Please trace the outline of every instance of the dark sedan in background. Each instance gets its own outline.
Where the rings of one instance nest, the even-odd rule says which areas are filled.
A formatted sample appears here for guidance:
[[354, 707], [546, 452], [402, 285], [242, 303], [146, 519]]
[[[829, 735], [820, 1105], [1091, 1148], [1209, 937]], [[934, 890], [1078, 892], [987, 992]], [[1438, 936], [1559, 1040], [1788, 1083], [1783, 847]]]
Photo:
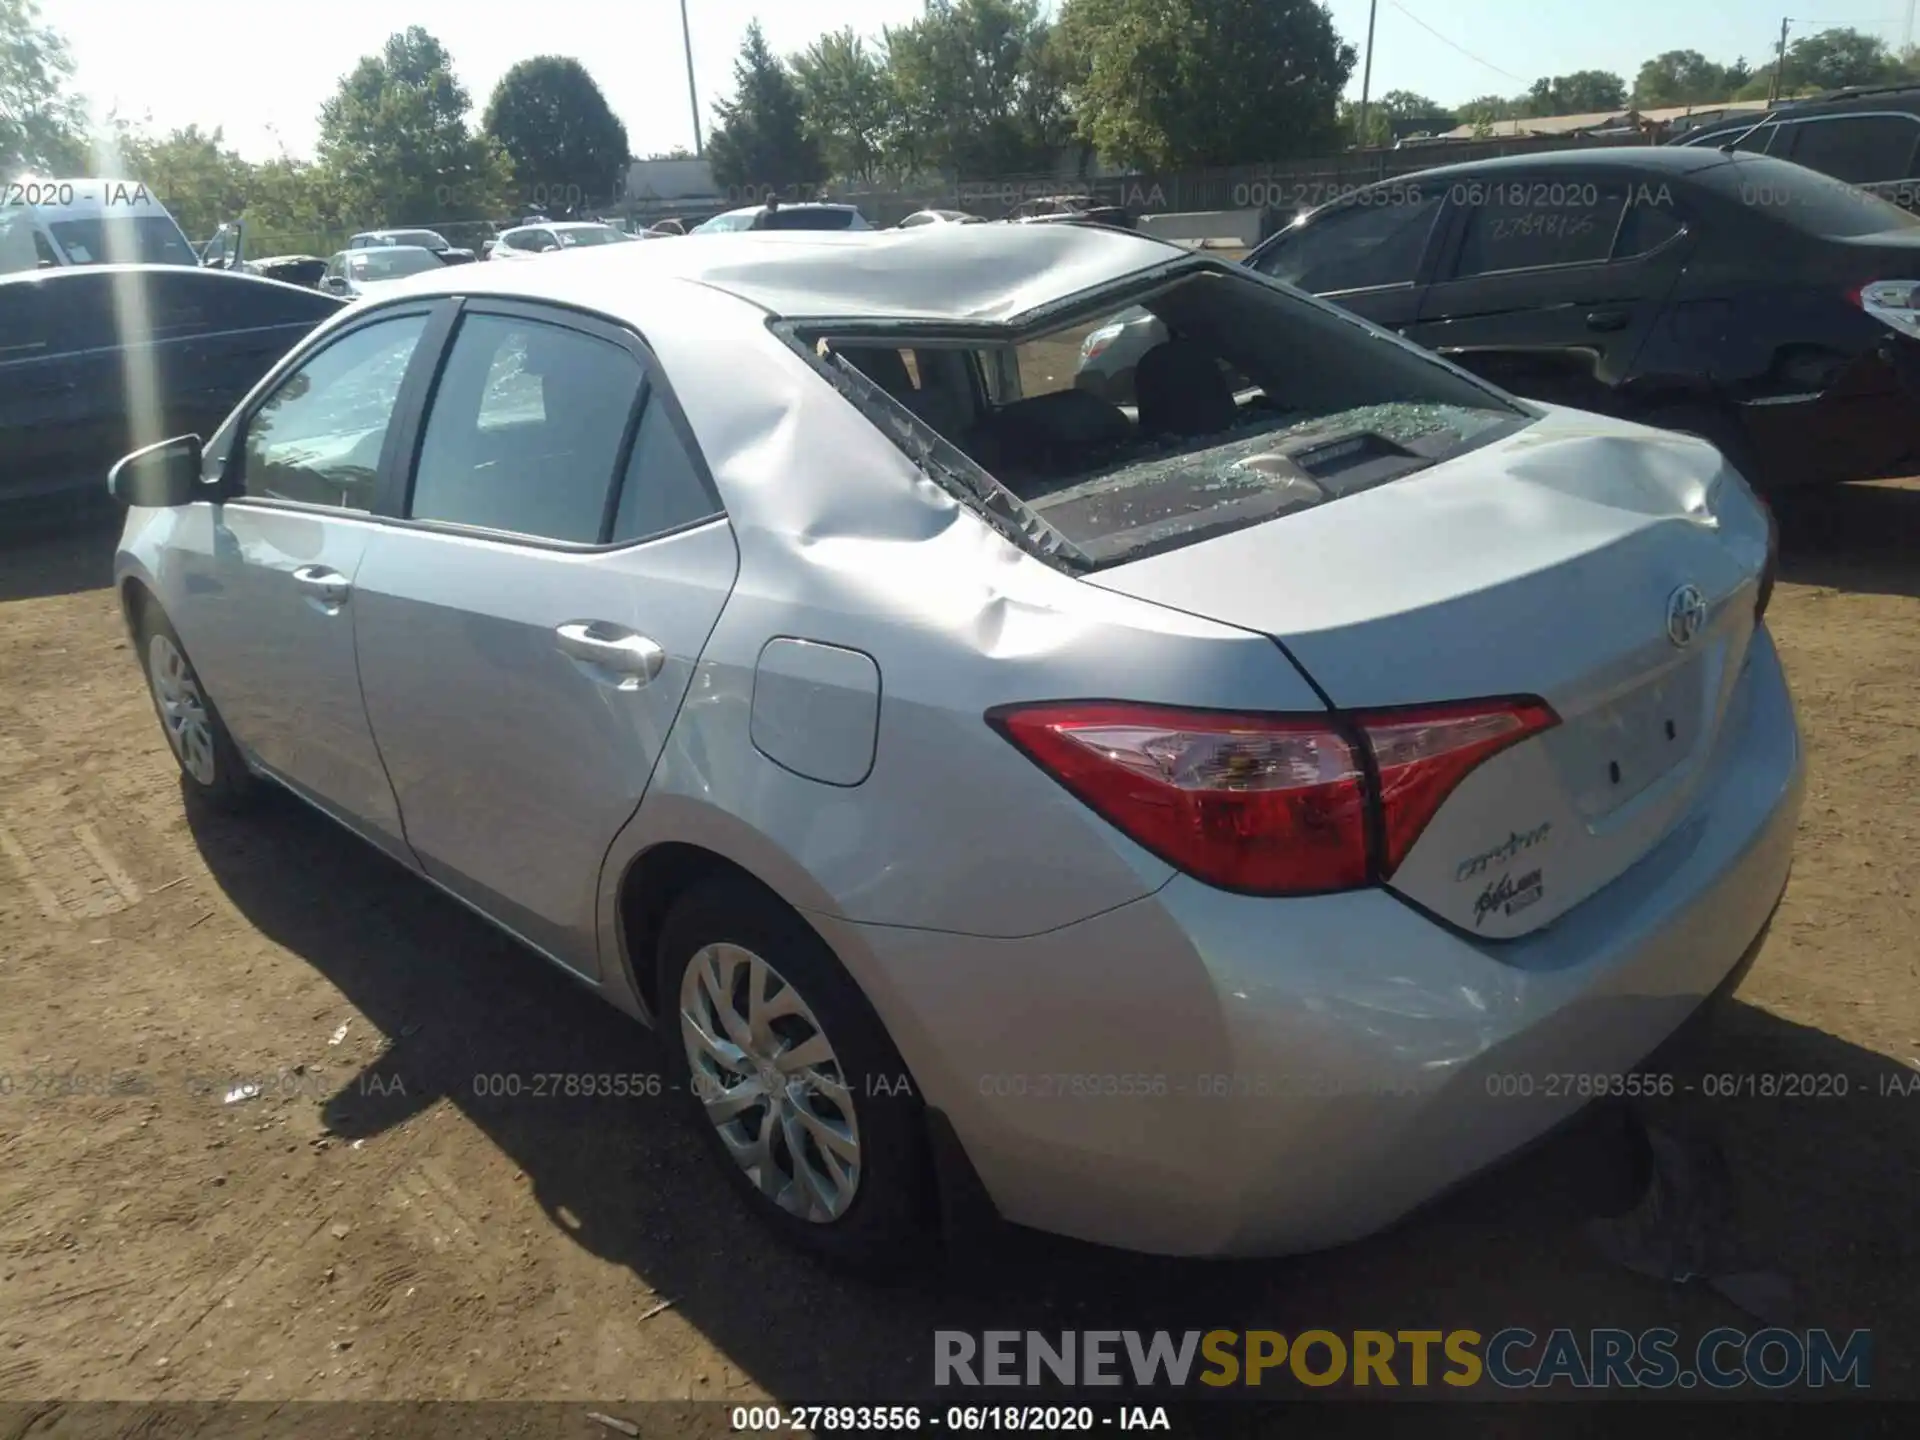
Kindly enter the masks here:
[[208, 435], [275, 361], [344, 302], [308, 289], [242, 273], [183, 266], [124, 265], [58, 268], [0, 277], [0, 484], [0, 524], [8, 528], [32, 512], [106, 501], [106, 472], [121, 456], [154, 440], [184, 433]]
[[[1246, 264], [1378, 323], [1523, 397], [1620, 416], [1712, 439], [1762, 489], [1911, 473], [1920, 452], [1920, 217], [1790, 162], [1709, 148], [1625, 148], [1516, 157], [1435, 169], [1389, 181], [1311, 213], [1249, 254]], [[1076, 384], [1124, 403], [1138, 358], [1166, 335], [1157, 318], [1136, 310], [1086, 336]]]

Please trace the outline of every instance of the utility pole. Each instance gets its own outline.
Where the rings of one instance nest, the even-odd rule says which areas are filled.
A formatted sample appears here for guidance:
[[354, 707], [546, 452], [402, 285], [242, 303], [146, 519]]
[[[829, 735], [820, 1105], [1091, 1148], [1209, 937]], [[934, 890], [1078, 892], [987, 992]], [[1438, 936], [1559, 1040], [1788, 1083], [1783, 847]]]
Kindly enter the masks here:
[[1375, 23], [1377, 16], [1377, 0], [1370, 0], [1368, 29], [1363, 69], [1362, 95], [1359, 101], [1356, 138], [1361, 149], [1365, 144], [1367, 115], [1369, 106], [1371, 61], [1374, 45]]
[[689, 91], [689, 99], [695, 144], [694, 148], [696, 157], [704, 156], [698, 105], [688, 17], [687, 0], [680, 0], [684, 47]]
[[1776, 61], [1769, 98], [1770, 107], [1778, 102], [1781, 86], [1790, 17], [1783, 17], [1782, 21]]
[[1904, 31], [1904, 37], [1902, 53], [1904, 57], [1911, 54], [1914, 44], [1914, 32], [1916, 12], [1916, 0], [1909, 0]]

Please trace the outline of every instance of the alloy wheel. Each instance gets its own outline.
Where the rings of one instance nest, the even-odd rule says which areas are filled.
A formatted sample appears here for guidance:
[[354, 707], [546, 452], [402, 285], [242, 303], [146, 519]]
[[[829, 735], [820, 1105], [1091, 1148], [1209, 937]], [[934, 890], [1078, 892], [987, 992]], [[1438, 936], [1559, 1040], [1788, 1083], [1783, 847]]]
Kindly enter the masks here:
[[687, 964], [680, 988], [680, 1026], [694, 1093], [729, 1153], [761, 1194], [792, 1215], [813, 1223], [828, 1224], [844, 1214], [856, 1195], [862, 1174], [859, 1128], [845, 1074], [825, 1030], [800, 992], [765, 959], [740, 945], [716, 942], [700, 949]]
[[169, 744], [189, 776], [204, 786], [212, 786], [216, 779], [215, 745], [210, 714], [196, 677], [178, 646], [167, 634], [153, 634], [148, 647], [148, 672]]

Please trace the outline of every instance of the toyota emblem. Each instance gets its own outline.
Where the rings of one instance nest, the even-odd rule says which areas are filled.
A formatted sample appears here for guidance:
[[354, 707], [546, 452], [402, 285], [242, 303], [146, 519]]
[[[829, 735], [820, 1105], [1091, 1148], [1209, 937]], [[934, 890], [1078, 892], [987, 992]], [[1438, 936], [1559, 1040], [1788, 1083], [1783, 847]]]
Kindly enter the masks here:
[[1687, 584], [1675, 590], [1668, 599], [1666, 624], [1669, 638], [1676, 647], [1683, 647], [1691, 643], [1705, 626], [1708, 618], [1708, 608], [1705, 598], [1695, 585]]

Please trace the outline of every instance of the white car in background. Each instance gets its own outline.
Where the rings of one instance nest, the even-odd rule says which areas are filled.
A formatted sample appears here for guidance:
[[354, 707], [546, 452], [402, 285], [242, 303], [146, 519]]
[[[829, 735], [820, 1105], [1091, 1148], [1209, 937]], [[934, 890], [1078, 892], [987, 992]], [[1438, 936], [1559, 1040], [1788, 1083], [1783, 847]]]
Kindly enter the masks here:
[[387, 284], [444, 267], [445, 263], [436, 253], [422, 246], [391, 246], [349, 249], [336, 253], [330, 260], [318, 287], [324, 293], [354, 300], [377, 293]]
[[638, 238], [611, 225], [599, 222], [550, 222], [508, 230], [497, 239], [488, 257], [492, 261], [521, 260], [572, 249], [631, 242]]
[[940, 209], [926, 209], [914, 213], [901, 220], [896, 229], [912, 229], [943, 225], [987, 223], [983, 217], [966, 212]]
[[22, 179], [0, 183], [0, 274], [63, 266], [115, 263], [199, 265], [199, 255], [172, 216], [141, 181], [122, 179]]

